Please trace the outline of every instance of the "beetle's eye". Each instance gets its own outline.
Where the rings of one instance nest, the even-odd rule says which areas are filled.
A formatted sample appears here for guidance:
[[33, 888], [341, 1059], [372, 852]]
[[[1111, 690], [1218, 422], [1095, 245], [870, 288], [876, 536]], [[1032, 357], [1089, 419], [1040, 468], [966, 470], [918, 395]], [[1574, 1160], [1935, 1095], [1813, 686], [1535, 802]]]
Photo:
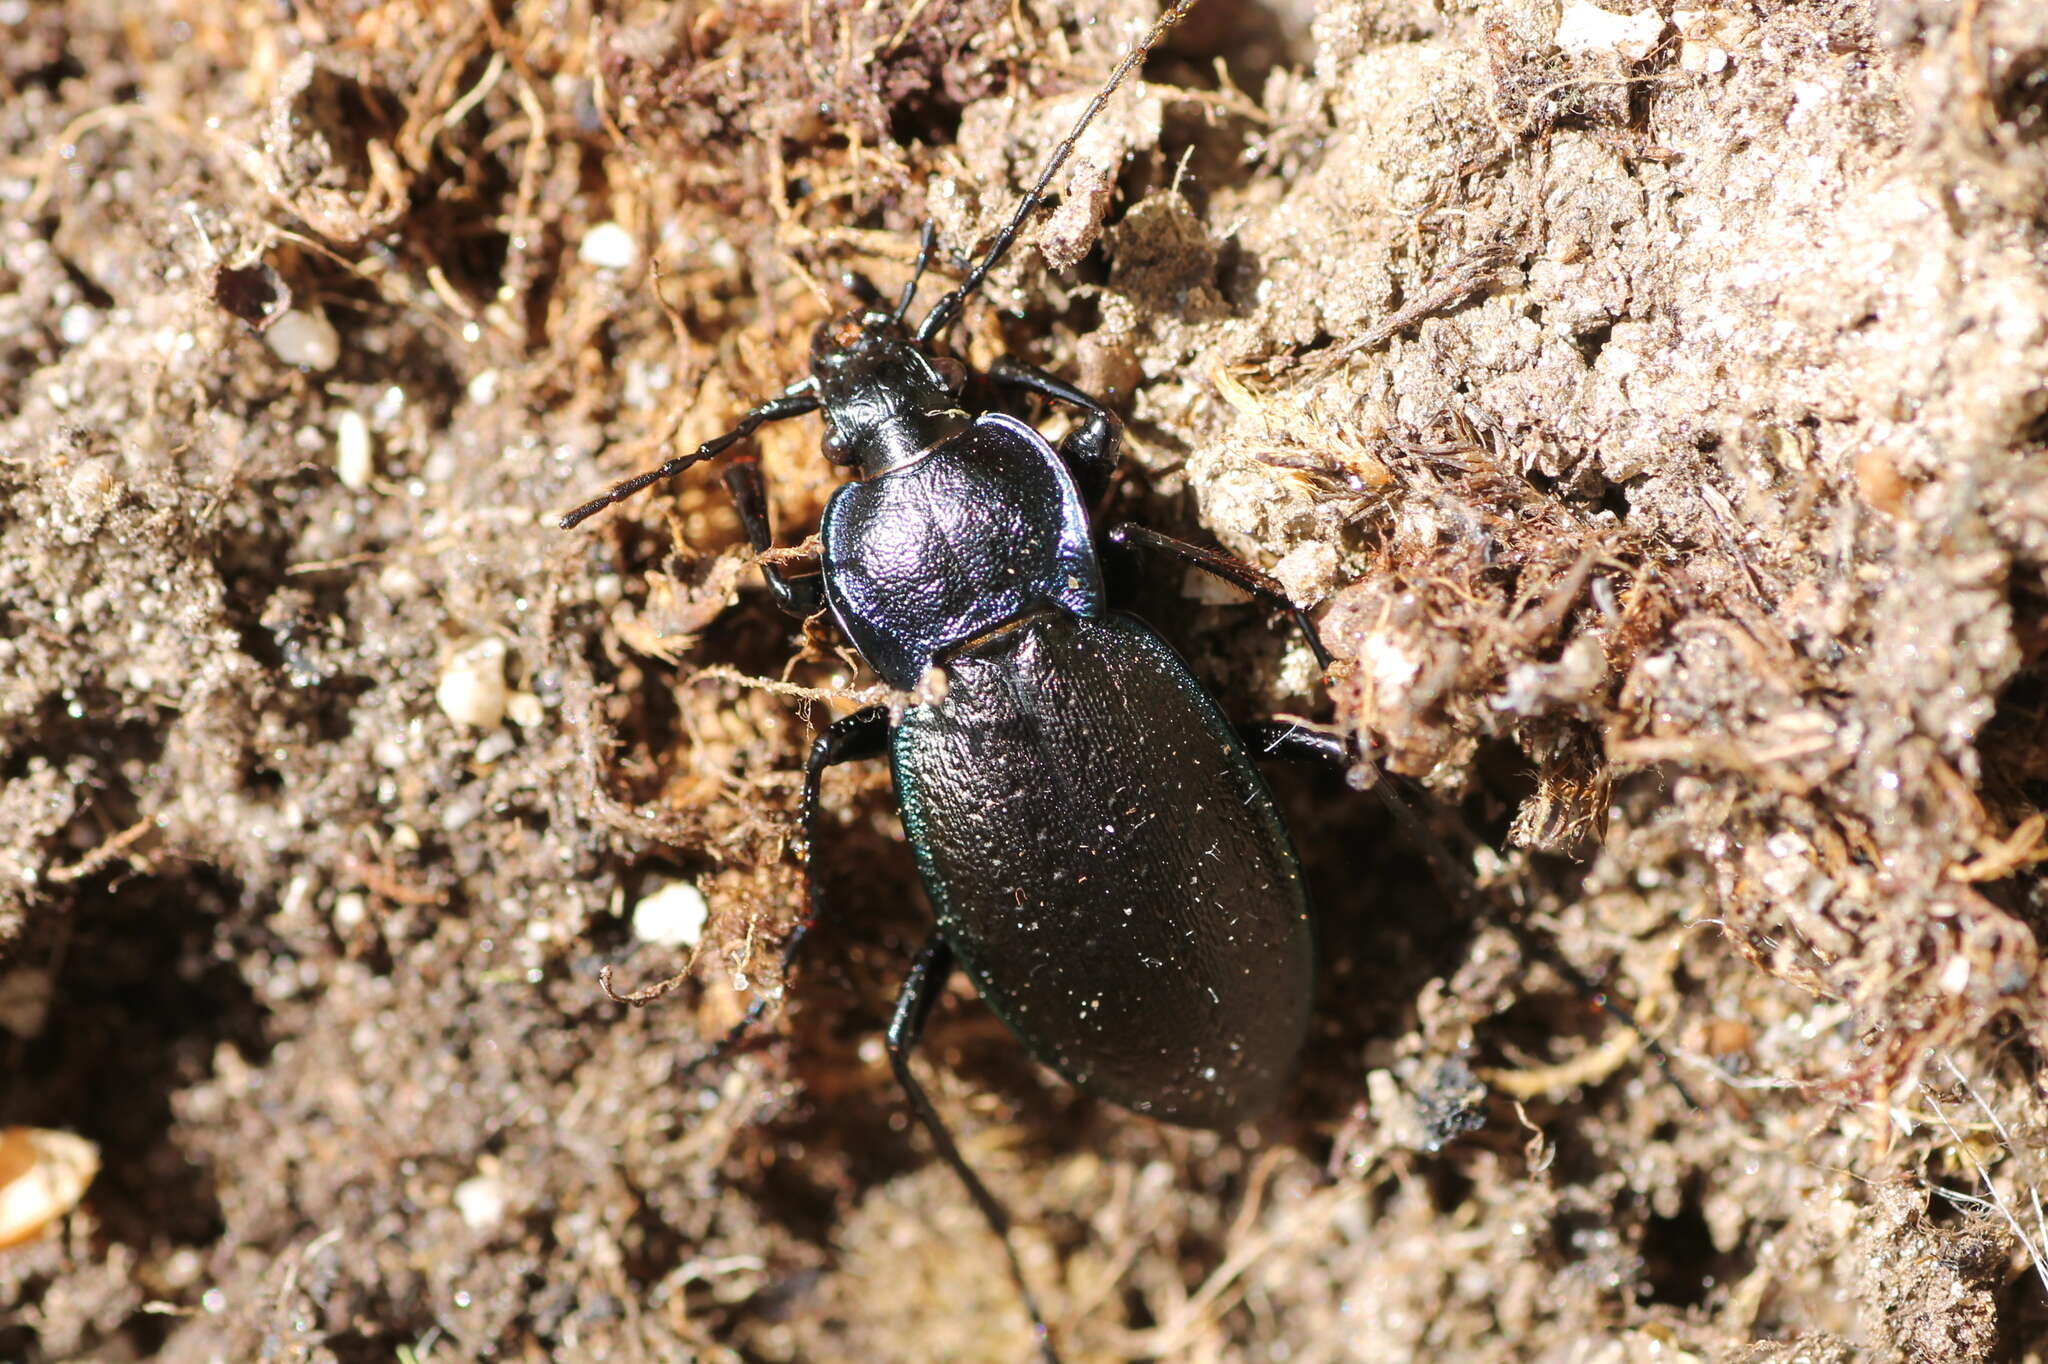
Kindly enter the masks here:
[[827, 460], [836, 465], [849, 465], [857, 462], [851, 450], [851, 442], [835, 427], [828, 425], [822, 443], [822, 450]]
[[931, 364], [939, 379], [948, 391], [957, 395], [964, 385], [966, 378], [966, 367], [960, 360], [950, 357], [933, 357]]

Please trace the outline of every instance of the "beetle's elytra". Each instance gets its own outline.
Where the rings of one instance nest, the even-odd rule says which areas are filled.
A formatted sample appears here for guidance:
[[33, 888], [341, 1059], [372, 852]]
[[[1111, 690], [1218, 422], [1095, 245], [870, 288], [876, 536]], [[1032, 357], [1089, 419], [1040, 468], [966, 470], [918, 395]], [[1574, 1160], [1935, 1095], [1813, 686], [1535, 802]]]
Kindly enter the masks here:
[[[1008, 1248], [1007, 1216], [960, 1155], [907, 1065], [926, 1018], [956, 962], [1033, 1054], [1087, 1092], [1172, 1123], [1226, 1127], [1272, 1104], [1289, 1078], [1306, 1031], [1316, 953], [1297, 855], [1251, 754], [1342, 758], [1335, 743], [1269, 727], [1237, 731], [1177, 654], [1151, 627], [1107, 602], [1097, 555], [1101, 540], [1171, 554], [1291, 611], [1276, 585], [1246, 565], [1129, 525], [1098, 536], [1089, 516], [1117, 460], [1118, 424], [1098, 402], [1059, 380], [1011, 361], [994, 365], [988, 379], [1075, 406], [1085, 418], [1056, 448], [1025, 422], [964, 407], [964, 368], [936, 347], [964, 303], [1012, 244], [1090, 120], [1192, 0], [1179, 0], [1118, 66], [985, 253], [913, 328], [906, 322], [918, 275], [891, 307], [865, 279], [846, 281], [865, 306], [818, 329], [810, 375], [745, 414], [731, 431], [613, 489], [563, 518], [563, 527], [730, 448], [767, 422], [822, 412], [826, 458], [853, 469], [822, 518], [822, 571], [805, 578], [762, 563], [775, 600], [798, 617], [825, 611], [887, 686], [924, 697], [896, 712], [874, 706], [833, 723], [813, 744], [800, 810], [807, 844], [816, 830], [821, 772], [838, 763], [885, 756], [937, 926], [909, 972], [887, 1037], [893, 1066], [922, 1124]], [[756, 553], [772, 549], [759, 465], [743, 459], [725, 475]], [[1020, 1272], [1017, 1276], [1047, 1358], [1054, 1356], [1043, 1319]], [[917, 269], [921, 276], [934, 247], [927, 227]]]

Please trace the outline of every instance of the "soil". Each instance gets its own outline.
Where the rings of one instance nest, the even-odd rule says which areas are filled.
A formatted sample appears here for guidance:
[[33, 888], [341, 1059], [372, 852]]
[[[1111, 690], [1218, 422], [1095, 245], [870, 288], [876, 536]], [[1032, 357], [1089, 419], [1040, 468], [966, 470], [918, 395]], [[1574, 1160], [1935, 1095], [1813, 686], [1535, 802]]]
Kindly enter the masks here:
[[[2048, 1360], [2044, 935], [2048, 922], [2048, 11], [2035, 0], [1486, 0], [1206, 0], [1100, 117], [1036, 223], [953, 335], [971, 366], [1015, 354], [1104, 396], [1128, 421], [1127, 459], [1107, 510], [1249, 557], [1315, 613], [1336, 657], [1325, 680], [1282, 619], [1156, 565], [1122, 584], [1239, 714], [1334, 724], [1401, 777], [1483, 886], [1447, 896], [1411, 838], [1344, 782], [1276, 771], [1321, 910], [1325, 984], [1299, 1082], [1274, 1114], [1235, 1133], [1183, 1132], [1081, 1097], [1034, 1063], [962, 985], [940, 1004], [919, 1071], [969, 1157], [1017, 1216], [1017, 1247], [1067, 1360]], [[0, 1360], [1027, 1360], [1034, 1348], [999, 1245], [903, 1107], [879, 1035], [927, 921], [882, 770], [852, 765], [826, 780], [828, 916], [784, 987], [778, 950], [802, 915], [795, 804], [809, 738], [873, 683], [823, 624], [795, 627], [767, 599], [718, 478], [701, 469], [566, 534], [552, 519], [612, 481], [713, 436], [796, 377], [849, 269], [900, 288], [928, 219], [948, 253], [985, 242], [1156, 6], [1145, 0], [788, 0], [784, 3], [0, 0], [0, 1121], [88, 1137], [102, 1168], [77, 1210], [0, 1258]], [[782, 541], [801, 543], [838, 478], [809, 417], [758, 434]], [[754, 1045], [712, 1067], [689, 1063], [758, 998], [775, 1004]], [[600, 967], [629, 989], [684, 970], [681, 988], [642, 1010], [608, 1000]]]

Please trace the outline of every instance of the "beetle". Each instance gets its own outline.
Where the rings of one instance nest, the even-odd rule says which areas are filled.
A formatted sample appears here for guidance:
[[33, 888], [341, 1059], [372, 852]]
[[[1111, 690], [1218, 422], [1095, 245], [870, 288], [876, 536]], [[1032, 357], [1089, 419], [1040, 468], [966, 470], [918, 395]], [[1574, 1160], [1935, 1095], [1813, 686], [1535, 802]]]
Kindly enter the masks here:
[[[809, 905], [783, 951], [787, 970], [823, 901], [813, 856], [822, 773], [841, 763], [888, 757], [904, 829], [937, 923], [904, 982], [886, 1035], [889, 1060], [918, 1120], [1002, 1242], [1046, 1359], [1057, 1357], [1008, 1235], [1009, 1216], [964, 1159], [908, 1064], [931, 1011], [956, 966], [1033, 1054], [1084, 1091], [1169, 1123], [1225, 1129], [1270, 1107], [1288, 1081], [1306, 1035], [1315, 974], [1315, 933], [1297, 854], [1253, 755], [1346, 761], [1342, 743], [1288, 724], [1235, 729], [1177, 652], [1146, 623], [1106, 602], [1099, 543], [1155, 551], [1219, 576], [1295, 618], [1322, 665], [1330, 659], [1311, 624], [1272, 580], [1243, 562], [1128, 523], [1098, 536], [1089, 517], [1116, 463], [1121, 428], [1102, 403], [1051, 375], [1007, 359], [990, 367], [991, 382], [1071, 405], [1083, 418], [1056, 446], [1017, 417], [963, 407], [964, 366], [937, 348], [969, 298], [1011, 247], [1090, 122], [1192, 0], [1178, 0], [1111, 74], [986, 251], [912, 328], [907, 319], [936, 238], [925, 226], [913, 275], [893, 305], [864, 277], [846, 277], [860, 309], [822, 324], [811, 346], [811, 374], [744, 414], [729, 432], [614, 487], [560, 518], [563, 529], [741, 443], [765, 423], [822, 412], [824, 456], [855, 474], [832, 495], [821, 523], [822, 571], [795, 576], [763, 557], [762, 574], [779, 606], [803, 619], [824, 611], [901, 704], [869, 707], [830, 724], [809, 749], [800, 803]], [[758, 461], [740, 457], [723, 475], [756, 556], [774, 549]], [[760, 998], [712, 1054], [720, 1054], [764, 1014]]]

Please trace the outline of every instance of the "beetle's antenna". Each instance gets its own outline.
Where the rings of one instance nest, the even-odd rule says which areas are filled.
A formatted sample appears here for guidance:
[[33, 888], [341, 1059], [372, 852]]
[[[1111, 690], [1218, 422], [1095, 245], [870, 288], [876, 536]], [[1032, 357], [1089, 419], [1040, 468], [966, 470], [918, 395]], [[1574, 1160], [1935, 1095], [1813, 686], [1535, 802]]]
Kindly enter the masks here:
[[813, 380], [807, 379], [791, 386], [781, 395], [749, 410], [732, 429], [702, 444], [689, 454], [672, 458], [656, 468], [617, 483], [604, 494], [578, 507], [562, 517], [558, 523], [559, 529], [571, 529], [598, 512], [688, 468], [718, 455], [746, 438], [764, 424], [797, 416], [816, 410], [820, 405]]
[[919, 327], [916, 338], [921, 343], [929, 342], [957, 318], [966, 297], [975, 290], [1011, 247], [1027, 219], [1043, 200], [1051, 182], [1073, 152], [1081, 136], [1134, 68], [1143, 61], [1162, 37], [1192, 9], [1197, 0], [1177, 0], [1159, 19], [1144, 39], [1129, 51], [1085, 109], [1066, 138], [1058, 146], [1039, 177], [995, 239], [987, 253], [967, 273], [960, 284], [939, 299]]
[[912, 276], [903, 288], [893, 319], [899, 324], [903, 321], [914, 298], [923, 274], [930, 263], [936, 240], [935, 226], [928, 219], [921, 230], [919, 250]]

